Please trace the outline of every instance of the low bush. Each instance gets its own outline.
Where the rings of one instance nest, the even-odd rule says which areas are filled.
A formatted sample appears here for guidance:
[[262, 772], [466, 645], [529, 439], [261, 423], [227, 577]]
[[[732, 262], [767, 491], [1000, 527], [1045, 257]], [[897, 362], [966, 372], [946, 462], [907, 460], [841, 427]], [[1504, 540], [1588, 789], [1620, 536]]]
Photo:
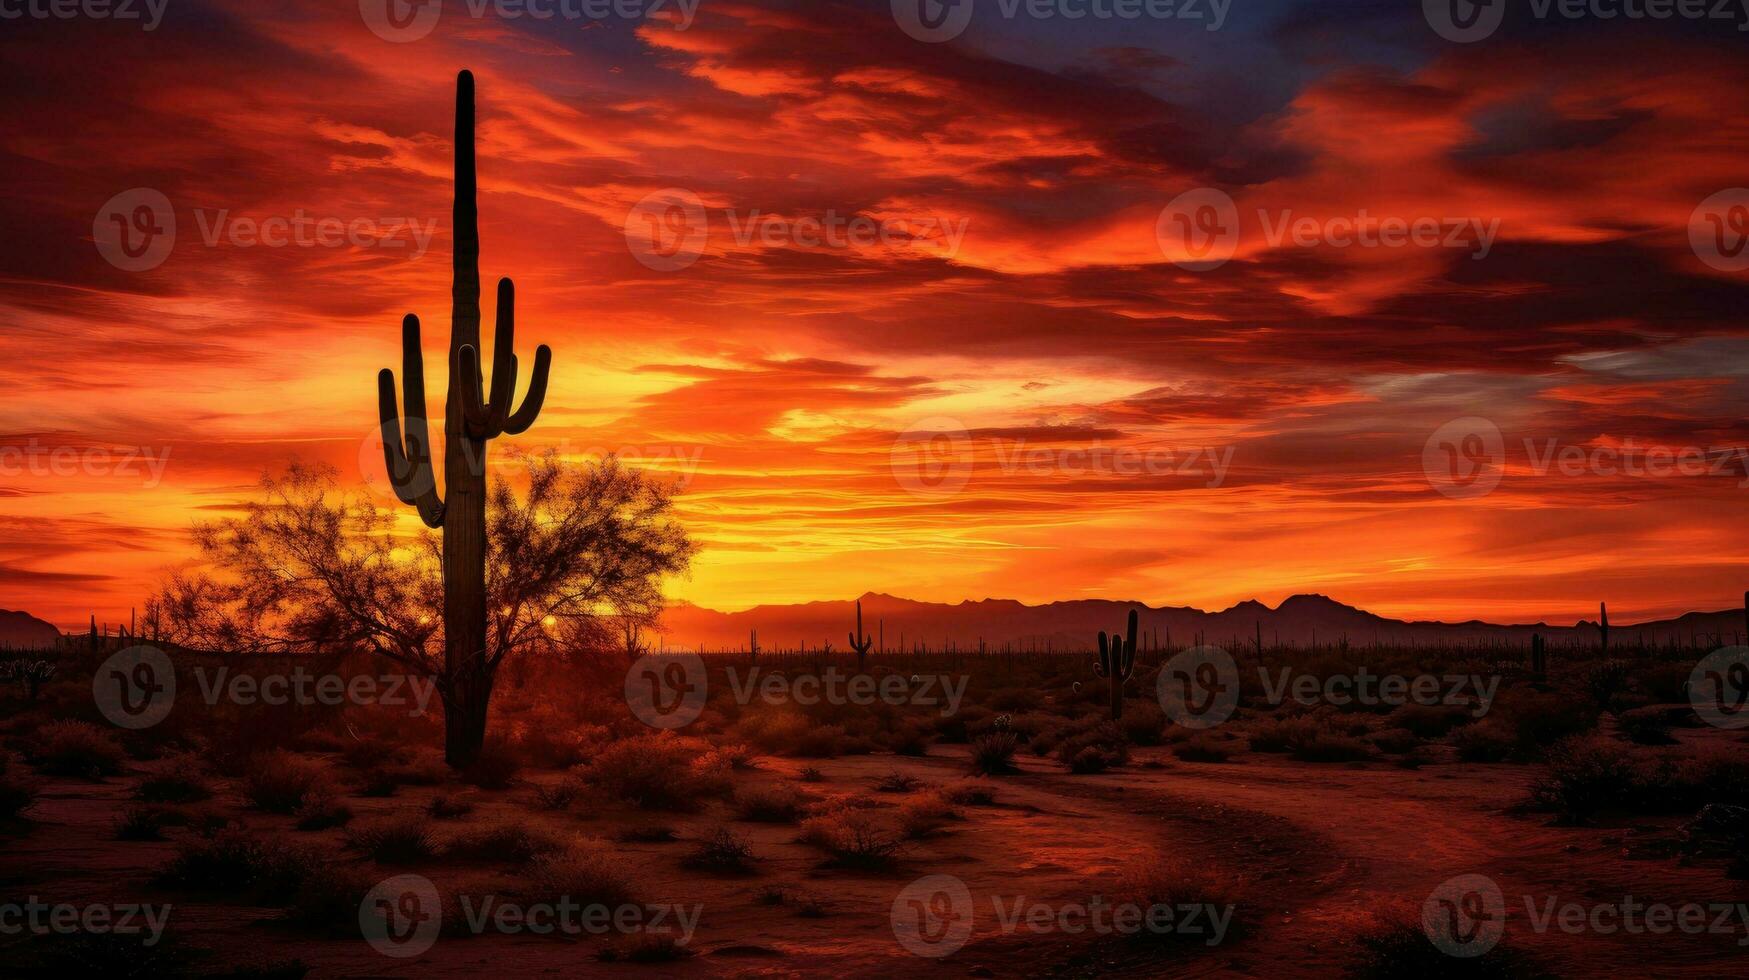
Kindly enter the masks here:
[[82, 721], [65, 720], [47, 723], [26, 742], [26, 754], [29, 761], [45, 774], [68, 777], [99, 779], [120, 774], [125, 760], [125, 752], [114, 736], [94, 725]]
[[347, 847], [381, 864], [413, 864], [433, 858], [437, 852], [437, 845], [428, 818], [422, 815], [405, 815], [376, 821], [349, 831], [346, 840]]
[[726, 827], [719, 827], [708, 836], [696, 844], [683, 861], [683, 866], [691, 869], [728, 874], [744, 874], [752, 871], [754, 858], [750, 843]]

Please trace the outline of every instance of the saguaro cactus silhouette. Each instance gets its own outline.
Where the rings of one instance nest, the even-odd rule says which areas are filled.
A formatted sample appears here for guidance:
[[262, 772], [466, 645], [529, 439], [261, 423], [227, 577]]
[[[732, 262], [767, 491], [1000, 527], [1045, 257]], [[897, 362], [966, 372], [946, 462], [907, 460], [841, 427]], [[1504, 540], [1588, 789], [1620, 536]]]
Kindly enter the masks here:
[[448, 364], [450, 381], [444, 423], [444, 485], [441, 497], [434, 474], [426, 406], [419, 319], [411, 313], [404, 318], [402, 386], [404, 427], [397, 409], [394, 373], [388, 368], [378, 373], [379, 405], [386, 465], [399, 500], [416, 508], [425, 525], [442, 529], [445, 656], [439, 687], [446, 714], [446, 758], [453, 767], [473, 762], [483, 742], [493, 678], [487, 647], [485, 450], [490, 439], [527, 430], [540, 412], [547, 388], [552, 351], [545, 345], [538, 347], [528, 392], [519, 409], [511, 411], [519, 365], [514, 354], [514, 286], [509, 278], [500, 279], [490, 398], [485, 397], [480, 355], [479, 244], [475, 158], [474, 78], [463, 70], [457, 80], [454, 162], [452, 321]]
[[1098, 635], [1098, 659], [1095, 665], [1096, 676], [1109, 679], [1111, 719], [1115, 721], [1121, 719], [1123, 707], [1123, 687], [1133, 673], [1136, 649], [1138, 619], [1137, 612], [1132, 609], [1129, 613], [1125, 638], [1112, 634], [1109, 638], [1103, 630]]
[[856, 628], [849, 636], [850, 647], [856, 652], [859, 672], [863, 670], [867, 654], [873, 646], [872, 638], [863, 634], [862, 614], [860, 600], [856, 600]]
[[1545, 641], [1540, 634], [1531, 634], [1531, 668], [1533, 673], [1540, 676], [1545, 674], [1547, 665]]
[[1607, 607], [1605, 602], [1600, 602], [1600, 650], [1604, 653], [1608, 653], [1609, 643], [1609, 622], [1607, 614]]

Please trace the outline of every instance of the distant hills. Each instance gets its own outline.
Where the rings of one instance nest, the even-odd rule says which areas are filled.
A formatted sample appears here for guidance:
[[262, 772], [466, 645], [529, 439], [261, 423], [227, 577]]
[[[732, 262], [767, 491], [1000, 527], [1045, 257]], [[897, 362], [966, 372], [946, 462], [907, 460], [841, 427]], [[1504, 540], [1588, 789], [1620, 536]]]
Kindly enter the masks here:
[[[1088, 650], [1097, 632], [1121, 629], [1129, 609], [1138, 609], [1144, 644], [1183, 647], [1200, 641], [1225, 647], [1251, 645], [1260, 630], [1265, 645], [1335, 644], [1345, 638], [1352, 644], [1450, 645], [1476, 643], [1528, 643], [1532, 633], [1541, 633], [1551, 644], [1597, 644], [1599, 625], [1586, 619], [1570, 625], [1531, 624], [1499, 625], [1474, 620], [1457, 623], [1391, 620], [1317, 594], [1293, 595], [1274, 608], [1252, 599], [1215, 613], [1186, 607], [1150, 607], [1140, 603], [1109, 600], [1073, 600], [1030, 606], [1013, 600], [989, 599], [952, 604], [923, 602], [872, 592], [861, 597], [865, 633], [875, 637], [884, 628], [885, 649], [893, 651], [925, 642], [932, 651], [949, 643], [975, 650], [981, 640], [989, 647]], [[728, 614], [688, 604], [672, 606], [663, 618], [664, 641], [669, 648], [746, 649], [750, 630], [757, 630], [762, 649], [816, 648], [830, 640], [835, 651], [847, 649], [847, 635], [854, 625], [854, 600], [761, 606]], [[1693, 613], [1676, 618], [1636, 624], [1611, 623], [1612, 642], [1637, 643], [1744, 642], [1746, 625], [1743, 609]]]
[[21, 611], [0, 610], [0, 647], [33, 649], [53, 647], [61, 637], [60, 630], [53, 625]]

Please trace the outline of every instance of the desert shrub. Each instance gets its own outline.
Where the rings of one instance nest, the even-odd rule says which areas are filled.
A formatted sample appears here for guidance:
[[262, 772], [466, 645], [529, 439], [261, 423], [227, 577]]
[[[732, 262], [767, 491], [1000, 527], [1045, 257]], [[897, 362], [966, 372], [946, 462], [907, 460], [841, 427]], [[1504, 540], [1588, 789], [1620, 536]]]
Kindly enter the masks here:
[[602, 748], [593, 762], [583, 771], [582, 779], [611, 796], [641, 808], [679, 811], [696, 809], [704, 800], [724, 795], [730, 787], [727, 765], [718, 758], [708, 760], [696, 758], [694, 749], [677, 737], [665, 733], [656, 735], [643, 735], [619, 741]]
[[1130, 750], [1120, 729], [1107, 723], [1066, 739], [1056, 749], [1057, 759], [1076, 774], [1094, 774], [1128, 763]]
[[438, 794], [429, 801], [426, 808], [427, 815], [435, 819], [458, 819], [472, 813], [474, 808], [471, 803], [465, 800], [445, 794]]
[[1411, 976], [1419, 980], [1484, 980], [1491, 978], [1514, 980], [1544, 976], [1527, 959], [1505, 940], [1481, 955], [1461, 958], [1452, 956], [1434, 945], [1428, 936], [1417, 911], [1405, 908], [1390, 910], [1356, 931], [1351, 940], [1352, 950], [1347, 967], [1348, 975], [1359, 980], [1395, 980]]
[[789, 823], [799, 819], [806, 798], [798, 791], [791, 787], [782, 785], [742, 788], [736, 792], [733, 803], [734, 812], [737, 819], [754, 822]]
[[892, 771], [877, 779], [876, 788], [879, 792], [895, 793], [908, 793], [916, 789], [922, 783], [918, 778], [898, 771]]
[[979, 737], [972, 743], [971, 766], [974, 772], [986, 775], [1005, 775], [1019, 771], [1012, 761], [1018, 746], [1018, 738], [1013, 732], [996, 732]]
[[551, 904], [567, 899], [584, 906], [600, 904], [611, 908], [631, 904], [635, 899], [635, 890], [611, 853], [594, 844], [577, 843], [557, 852], [540, 856], [530, 864], [527, 875], [534, 900]]
[[992, 787], [977, 779], [968, 779], [943, 790], [944, 798], [953, 804], [960, 806], [989, 806], [995, 804], [995, 793]]
[[795, 756], [807, 758], [834, 758], [847, 752], [848, 741], [843, 727], [836, 725], [821, 725], [810, 727], [800, 732], [790, 744], [789, 753]]
[[726, 827], [719, 827], [707, 837], [699, 841], [683, 860], [683, 865], [688, 868], [719, 873], [742, 874], [751, 872], [754, 858], [750, 844], [745, 839]]
[[1390, 715], [1388, 721], [1394, 727], [1406, 730], [1423, 739], [1439, 738], [1472, 721], [1471, 709], [1460, 705], [1428, 705], [1409, 703], [1397, 707]]
[[871, 870], [885, 869], [893, 863], [902, 845], [902, 838], [882, 826], [879, 820], [867, 810], [845, 805], [803, 820], [800, 836], [801, 841], [828, 851], [831, 864], [838, 867]]
[[201, 774], [198, 762], [192, 756], [183, 755], [170, 758], [162, 770], [147, 775], [136, 788], [135, 795], [140, 801], [148, 803], [181, 804], [204, 801], [212, 797], [212, 790]]
[[349, 831], [346, 840], [347, 847], [381, 864], [411, 864], [430, 859], [436, 855], [437, 847], [428, 818], [421, 815], [410, 814], [376, 821]]
[[163, 831], [166, 827], [179, 822], [174, 815], [162, 806], [125, 806], [115, 825], [115, 839], [126, 841], [159, 841], [164, 839]]
[[1738, 748], [1717, 747], [1700, 750], [1691, 755], [1670, 759], [1664, 777], [1666, 796], [1672, 807], [1689, 812], [1711, 804], [1749, 807], [1749, 757]]
[[1513, 732], [1504, 725], [1494, 720], [1489, 720], [1458, 729], [1452, 736], [1452, 742], [1456, 749], [1459, 757], [1462, 761], [1488, 763], [1505, 761], [1513, 752], [1517, 743]]
[[326, 769], [318, 762], [306, 759], [290, 752], [276, 749], [254, 756], [250, 761], [242, 785], [243, 795], [255, 806], [267, 813], [294, 814], [308, 799], [333, 795]]
[[360, 770], [380, 769], [393, 761], [397, 754], [396, 747], [384, 740], [372, 738], [360, 739], [355, 738], [344, 743], [340, 751], [341, 758], [347, 765]]
[[1659, 780], [1654, 766], [1628, 747], [1600, 738], [1570, 738], [1551, 747], [1546, 754], [1547, 771], [1534, 782], [1531, 791], [1533, 801], [1555, 811], [1568, 821], [1583, 821], [1606, 809], [1640, 809], [1651, 797]]
[[[1231, 915], [1223, 941], [1228, 941], [1243, 933], [1246, 924], [1241, 899], [1242, 889], [1235, 880], [1209, 868], [1192, 868], [1152, 853], [1130, 863], [1120, 876], [1115, 893], [1116, 902], [1146, 911], [1157, 907], [1176, 910], [1189, 904], [1220, 909]], [[1173, 931], [1153, 932], [1146, 930], [1137, 933], [1137, 938], [1211, 942], [1209, 917], [1202, 917], [1203, 934], [1198, 935]]]
[[310, 795], [295, 813], [295, 828], [301, 831], [318, 831], [345, 826], [353, 819], [354, 813], [350, 807], [333, 796], [323, 795]]
[[322, 862], [308, 870], [291, 895], [287, 907], [287, 920], [297, 925], [313, 928], [349, 930], [356, 938], [361, 904], [379, 877], [351, 866], [330, 862]]
[[907, 721], [897, 726], [886, 739], [886, 747], [896, 755], [911, 757], [925, 757], [932, 740], [930, 730], [920, 723]]
[[520, 771], [521, 764], [511, 743], [502, 739], [487, 739], [476, 758], [460, 772], [462, 780], [470, 785], [489, 790], [503, 790], [510, 786]]
[[120, 773], [125, 757], [124, 750], [111, 734], [89, 723], [69, 720], [51, 722], [39, 729], [26, 744], [26, 756], [41, 772], [51, 775], [92, 779], [99, 779]]
[[310, 869], [323, 863], [321, 858], [305, 850], [233, 830], [223, 830], [211, 836], [192, 839], [183, 843], [173, 858], [153, 879], [162, 886], [193, 891], [247, 895], [268, 901], [288, 900]]
[[1211, 735], [1206, 733], [1174, 745], [1171, 750], [1174, 756], [1183, 761], [1196, 762], [1225, 762], [1232, 756], [1232, 749], [1229, 744], [1218, 740]]
[[399, 788], [400, 783], [396, 775], [388, 769], [377, 768], [364, 771], [361, 775], [357, 792], [360, 796], [368, 798], [391, 798]]
[[816, 767], [810, 766], [801, 767], [797, 777], [803, 782], [816, 783], [826, 781], [822, 771]]
[[1290, 751], [1291, 757], [1297, 761], [1315, 763], [1335, 763], [1361, 761], [1372, 757], [1373, 749], [1366, 741], [1350, 736], [1322, 730], [1293, 744]]
[[579, 779], [567, 778], [554, 784], [537, 786], [535, 790], [535, 799], [538, 806], [543, 809], [553, 811], [561, 811], [569, 809], [584, 793], [586, 786]]
[[1585, 672], [1583, 681], [1586, 692], [1597, 707], [1606, 709], [1610, 707], [1616, 694], [1625, 688], [1630, 670], [1629, 663], [1618, 659], [1610, 659], [1590, 666]]
[[907, 839], [918, 839], [933, 833], [952, 820], [960, 819], [962, 815], [943, 793], [939, 791], [920, 795], [904, 802], [899, 808], [898, 817], [900, 830]]
[[621, 831], [617, 837], [618, 841], [629, 843], [668, 843], [679, 839], [676, 831], [670, 825], [655, 823], [639, 823]]
[[1666, 745], [1675, 743], [1670, 734], [1671, 723], [1668, 710], [1661, 706], [1653, 705], [1625, 711], [1616, 718], [1621, 733], [1637, 744], [1646, 745]]
[[1324, 729], [1316, 718], [1309, 716], [1295, 716], [1280, 718], [1272, 717], [1258, 720], [1247, 734], [1249, 748], [1253, 751], [1268, 753], [1285, 753], [1290, 751], [1297, 742], [1312, 737]]
[[18, 819], [35, 801], [36, 793], [35, 786], [14, 773], [8, 772], [0, 775], [0, 820], [10, 821]]
[[1141, 702], [1126, 706], [1125, 714], [1117, 725], [1125, 742], [1139, 746], [1150, 746], [1159, 744], [1166, 724], [1164, 713], [1153, 703]]
[[1394, 754], [1408, 753], [1420, 745], [1420, 738], [1407, 729], [1393, 728], [1373, 733], [1367, 737], [1366, 741], [1379, 751]]
[[503, 862], [520, 865], [528, 863], [541, 856], [561, 852], [565, 846], [563, 842], [540, 830], [520, 824], [505, 823], [463, 833], [451, 838], [442, 848], [444, 856], [451, 859], [472, 861]]

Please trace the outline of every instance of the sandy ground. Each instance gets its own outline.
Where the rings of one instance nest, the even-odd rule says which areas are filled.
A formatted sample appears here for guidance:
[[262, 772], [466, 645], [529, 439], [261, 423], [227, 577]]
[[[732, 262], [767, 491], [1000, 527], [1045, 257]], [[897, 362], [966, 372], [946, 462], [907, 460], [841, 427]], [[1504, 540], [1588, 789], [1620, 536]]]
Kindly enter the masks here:
[[[713, 876], [680, 867], [690, 842], [724, 822], [722, 812], [672, 816], [621, 810], [556, 814], [536, 809], [529, 784], [498, 793], [468, 790], [478, 810], [444, 831], [512, 819], [538, 823], [555, 832], [611, 839], [628, 826], [660, 822], [674, 826], [681, 841], [617, 845], [647, 901], [703, 904], [693, 958], [669, 964], [602, 963], [595, 956], [611, 940], [492, 935], [441, 939], [429, 953], [402, 961], [381, 956], [356, 936], [316, 939], [276, 922], [277, 910], [247, 908], [154, 890], [146, 879], [173, 854], [175, 842], [116, 842], [112, 824], [136, 779], [48, 782], [28, 824], [0, 839], [0, 894], [76, 902], [169, 901], [173, 931], [227, 964], [300, 958], [322, 977], [615, 975], [788, 977], [997, 976], [1281, 976], [1338, 974], [1351, 928], [1392, 903], [1419, 904], [1440, 881], [1477, 872], [1499, 881], [1508, 903], [1507, 941], [1530, 951], [1558, 975], [1708, 977], [1741, 973], [1749, 959], [1744, 935], [1663, 936], [1538, 933], [1525, 914], [1523, 896], [1567, 902], [1749, 902], [1749, 884], [1727, 881], [1716, 862], [1685, 868], [1673, 856], [1637, 857], [1636, 839], [1668, 839], [1671, 821], [1607, 828], [1555, 828], [1544, 815], [1518, 813], [1534, 769], [1513, 765], [1434, 765], [1413, 773], [1384, 763], [1313, 766], [1255, 753], [1221, 764], [1186, 764], [1150, 748], [1120, 773], [1073, 777], [1053, 763], [1025, 758], [1019, 775], [996, 779], [997, 805], [967, 808], [965, 820], [907, 849], [897, 870], [877, 874], [824, 869], [819, 850], [796, 842], [795, 826], [735, 822], [760, 857], [757, 873], [744, 877]], [[1213, 948], [1194, 942], [1146, 946], [1122, 938], [1002, 931], [990, 900], [1084, 901], [1153, 850], [1240, 879], [1250, 928], [1244, 936]], [[939, 961], [910, 955], [896, 942], [889, 913], [898, 890], [921, 875], [948, 874], [963, 880], [974, 898], [973, 937], [958, 953]], [[826, 776], [812, 791], [873, 795], [876, 779], [897, 769], [942, 786], [964, 776], [964, 748], [946, 745], [923, 759], [871, 756], [812, 761], [765, 759], [739, 782], [792, 781], [804, 763]], [[406, 869], [448, 886], [466, 882], [484, 891], [506, 882], [504, 869], [439, 861]], [[404, 787], [391, 799], [349, 799], [361, 819], [422, 806], [437, 790]], [[299, 833], [288, 818], [247, 813], [250, 829], [339, 849], [341, 832]], [[823, 918], [798, 916], [793, 904], [763, 905], [755, 897], [770, 884], [812, 896], [827, 907]]]

